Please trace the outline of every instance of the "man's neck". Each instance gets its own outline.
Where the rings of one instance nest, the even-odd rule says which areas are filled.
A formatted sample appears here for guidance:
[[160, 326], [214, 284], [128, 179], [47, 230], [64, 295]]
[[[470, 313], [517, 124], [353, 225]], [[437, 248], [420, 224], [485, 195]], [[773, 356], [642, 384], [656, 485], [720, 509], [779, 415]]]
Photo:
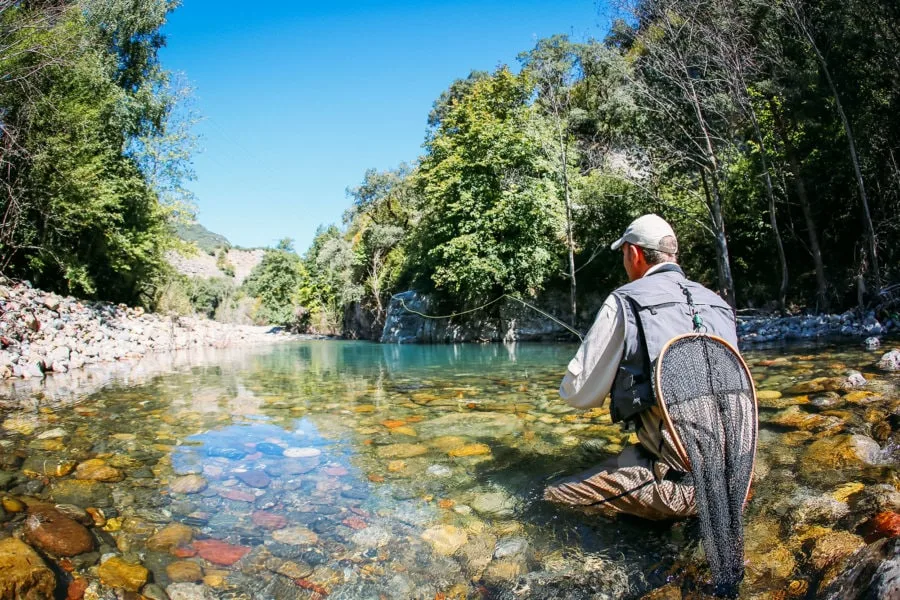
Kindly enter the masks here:
[[646, 277], [654, 273], [664, 267], [672, 265], [678, 266], [676, 262], [670, 261], [666, 261], [661, 263], [658, 263], [652, 266], [646, 271], [642, 277]]

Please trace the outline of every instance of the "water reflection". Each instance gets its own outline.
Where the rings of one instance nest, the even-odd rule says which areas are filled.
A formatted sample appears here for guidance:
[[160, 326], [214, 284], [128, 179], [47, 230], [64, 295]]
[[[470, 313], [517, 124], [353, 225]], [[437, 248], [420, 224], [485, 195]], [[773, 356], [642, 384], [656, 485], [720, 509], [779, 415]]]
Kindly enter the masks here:
[[[365, 343], [309, 342], [264, 348], [188, 355], [83, 380], [95, 382], [75, 392], [63, 381], [13, 396], [0, 407], [0, 480], [12, 496], [104, 509], [104, 522], [93, 527], [101, 551], [76, 569], [89, 578], [101, 554], [118, 553], [149, 568], [150, 579], [163, 586], [199, 582], [212, 597], [307, 598], [314, 594], [348, 598], [407, 597], [634, 598], [671, 580], [703, 581], [694, 523], [652, 524], [625, 518], [613, 522], [555, 509], [538, 500], [545, 482], [559, 473], [585, 468], [633, 442], [633, 434], [611, 424], [606, 410], [579, 412], [562, 404], [556, 394], [560, 373], [576, 348], [565, 345], [385, 346]], [[888, 417], [898, 411], [896, 380], [871, 372], [872, 355], [827, 347], [810, 356], [801, 351], [749, 355], [754, 376], [765, 395], [755, 497], [748, 512], [748, 593], [780, 590], [797, 581], [824, 585], [824, 572], [809, 559], [818, 540], [840, 533], [838, 551], [862, 542], [860, 526], [874, 512], [890, 510], [897, 483], [897, 434]], [[864, 390], [850, 391], [822, 381], [816, 393], [794, 388], [820, 377], [844, 377], [849, 368], [859, 368], [870, 381]], [[79, 466], [74, 472], [46, 471], [60, 462]], [[22, 524], [14, 517], [4, 526], [7, 533]]]

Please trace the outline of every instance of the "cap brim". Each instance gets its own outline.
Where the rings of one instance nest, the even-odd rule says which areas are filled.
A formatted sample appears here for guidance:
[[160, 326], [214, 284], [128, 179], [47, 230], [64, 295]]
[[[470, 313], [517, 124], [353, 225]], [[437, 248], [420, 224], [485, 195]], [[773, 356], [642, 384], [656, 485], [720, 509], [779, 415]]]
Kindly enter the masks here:
[[624, 244], [625, 240], [624, 236], [620, 238], [613, 243], [610, 247], [611, 250], [616, 250], [618, 249]]

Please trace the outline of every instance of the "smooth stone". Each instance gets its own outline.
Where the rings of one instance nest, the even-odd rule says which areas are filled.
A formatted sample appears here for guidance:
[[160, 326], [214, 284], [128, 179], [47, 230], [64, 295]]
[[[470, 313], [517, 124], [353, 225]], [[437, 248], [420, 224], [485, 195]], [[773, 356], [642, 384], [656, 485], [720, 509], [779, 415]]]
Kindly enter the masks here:
[[287, 527], [273, 532], [271, 537], [276, 541], [284, 544], [293, 545], [315, 545], [318, 541], [318, 535], [306, 527], [298, 526]]
[[57, 504], [53, 507], [66, 516], [84, 525], [89, 526], [93, 524], [93, 520], [87, 511], [75, 505], [69, 504]]
[[433, 419], [421, 422], [417, 426], [420, 435], [426, 437], [449, 436], [469, 436], [475, 434], [488, 438], [496, 438], [514, 434], [520, 432], [522, 428], [522, 421], [513, 414], [480, 412], [462, 412], [458, 413], [452, 413]]
[[0, 506], [7, 512], [14, 514], [24, 512], [27, 508], [24, 502], [12, 497], [4, 496], [0, 502]]
[[255, 448], [258, 451], [266, 455], [273, 456], [280, 456], [284, 455], [285, 448], [272, 443], [264, 442], [256, 445]]
[[79, 464], [75, 471], [75, 478], [81, 480], [87, 480], [105, 482], [118, 482], [124, 479], [124, 474], [117, 469], [106, 464], [106, 462], [100, 459], [92, 459]]
[[900, 371], [900, 349], [893, 349], [882, 356], [878, 362], [877, 367], [882, 370], [890, 372], [895, 372]]
[[49, 457], [33, 456], [29, 456], [24, 462], [21, 468], [22, 472], [31, 477], [63, 477], [69, 474], [75, 468], [76, 462], [71, 460]]
[[498, 517], [510, 517], [514, 515], [515, 500], [507, 494], [503, 492], [489, 492], [476, 495], [469, 504], [473, 510], [481, 516]]
[[312, 458], [321, 455], [321, 450], [309, 447], [291, 447], [284, 449], [283, 456], [289, 458]]
[[196, 474], [190, 474], [174, 479], [169, 485], [170, 491], [174, 493], [189, 494], [198, 493], [206, 489], [207, 485], [206, 479], [200, 475]]
[[508, 586], [514, 583], [526, 571], [526, 567], [522, 561], [513, 558], [509, 559], [493, 560], [485, 569], [482, 578], [486, 584], [496, 586]]
[[121, 588], [133, 592], [139, 591], [147, 582], [149, 575], [149, 571], [143, 566], [139, 564], [134, 564], [126, 561], [122, 558], [115, 556], [102, 563], [98, 569], [98, 574], [101, 581], [106, 585], [117, 588]]
[[193, 537], [193, 528], [180, 523], [170, 523], [154, 534], [147, 540], [146, 545], [151, 550], [162, 552], [167, 552], [176, 547], [190, 544]]
[[213, 600], [215, 597], [209, 587], [203, 584], [195, 583], [182, 582], [180, 583], [172, 583], [166, 587], [166, 592], [170, 600]]
[[227, 447], [213, 447], [206, 450], [207, 456], [214, 457], [220, 457], [232, 460], [239, 460], [243, 458], [247, 455], [247, 452], [240, 449]]
[[293, 579], [304, 578], [309, 576], [313, 571], [313, 567], [307, 563], [292, 561], [287, 561], [278, 566], [275, 572], [286, 577]]
[[440, 525], [427, 529], [421, 536], [424, 541], [428, 542], [437, 553], [444, 556], [449, 556], [466, 543], [468, 539], [468, 535], [463, 530], [451, 525]]
[[85, 508], [90, 507], [107, 508], [112, 506], [112, 495], [110, 487], [98, 482], [68, 479], [53, 482], [50, 495], [56, 502], [71, 504]]
[[36, 436], [38, 440], [44, 440], [62, 438], [68, 435], [68, 433], [65, 429], [59, 428], [55, 428], [43, 432]]
[[21, 434], [19, 435], [28, 436], [32, 435], [37, 424], [37, 420], [30, 417], [11, 417], [2, 422], [2, 428]]
[[246, 485], [250, 487], [259, 488], [264, 488], [270, 485], [271, 481], [270, 477], [263, 472], [262, 470], [254, 469], [255, 470], [238, 472], [234, 473], [234, 476]]
[[523, 555], [527, 552], [529, 545], [527, 539], [519, 537], [507, 538], [498, 541], [493, 553], [493, 557], [497, 559]]
[[827, 392], [811, 397], [809, 404], [816, 409], [823, 410], [834, 408], [844, 403], [845, 399], [835, 392]]
[[91, 551], [94, 545], [94, 539], [84, 526], [53, 508], [46, 506], [40, 506], [33, 508], [29, 508], [29, 515], [25, 522], [25, 536], [29, 543], [46, 552], [55, 556], [68, 557]]
[[165, 567], [166, 574], [172, 582], [196, 582], [203, 580], [203, 572], [200, 565], [193, 561], [182, 560], [171, 563]]
[[426, 474], [427, 474], [433, 477], [443, 478], [450, 477], [453, 473], [451, 468], [444, 465], [434, 464], [436, 465], [430, 465], [426, 470]]
[[275, 530], [282, 529], [287, 526], [287, 518], [282, 515], [260, 510], [252, 512], [251, 519], [253, 524], [267, 530]]
[[478, 456], [491, 454], [491, 449], [488, 445], [480, 443], [476, 443], [472, 444], [468, 444], [454, 449], [448, 452], [449, 456], [454, 457], [459, 457]]
[[789, 395], [799, 395], [831, 391], [837, 391], [844, 389], [846, 382], [844, 378], [840, 377], [820, 377], [812, 380], [796, 384], [784, 391]]
[[[393, 541], [393, 537], [389, 531], [379, 526], [372, 526], [357, 531], [351, 535], [350, 540], [352, 544], [362, 549], [370, 549], [382, 547], [387, 545]], [[304, 558], [304, 561], [312, 563], [308, 558]]]
[[164, 588], [158, 584], [154, 583], [147, 583], [141, 591], [141, 595], [150, 600], [170, 600], [170, 599]]
[[57, 584], [55, 575], [42, 559], [30, 546], [15, 538], [0, 539], [0, 589], [0, 598], [5, 599], [39, 600], [52, 597]]
[[854, 435], [842, 435], [825, 437], [814, 442], [808, 447], [802, 458], [803, 463], [825, 469], [853, 467], [876, 464], [879, 460], [881, 451], [880, 446], [872, 439], [862, 435], [856, 434]]
[[193, 547], [198, 551], [198, 555], [208, 561], [218, 565], [229, 566], [233, 564], [250, 552], [250, 548], [243, 546], [234, 545], [220, 540], [210, 539], [206, 540], [194, 540]]
[[400, 443], [378, 447], [376, 453], [380, 459], [399, 459], [410, 458], [425, 454], [429, 451], [427, 447], [421, 444]]

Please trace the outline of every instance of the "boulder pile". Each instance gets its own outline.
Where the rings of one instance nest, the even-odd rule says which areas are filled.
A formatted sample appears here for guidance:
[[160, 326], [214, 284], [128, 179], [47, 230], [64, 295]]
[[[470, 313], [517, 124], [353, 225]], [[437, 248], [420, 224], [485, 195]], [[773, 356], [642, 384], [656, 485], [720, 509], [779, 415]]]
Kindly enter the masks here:
[[86, 365], [138, 358], [150, 353], [202, 347], [224, 347], [293, 339], [290, 335], [277, 332], [268, 327], [242, 326], [220, 323], [203, 318], [170, 316], [147, 313], [141, 308], [100, 302], [83, 301], [33, 289], [26, 283], [14, 283], [0, 278], [0, 378], [39, 378], [48, 373], [63, 373]]

